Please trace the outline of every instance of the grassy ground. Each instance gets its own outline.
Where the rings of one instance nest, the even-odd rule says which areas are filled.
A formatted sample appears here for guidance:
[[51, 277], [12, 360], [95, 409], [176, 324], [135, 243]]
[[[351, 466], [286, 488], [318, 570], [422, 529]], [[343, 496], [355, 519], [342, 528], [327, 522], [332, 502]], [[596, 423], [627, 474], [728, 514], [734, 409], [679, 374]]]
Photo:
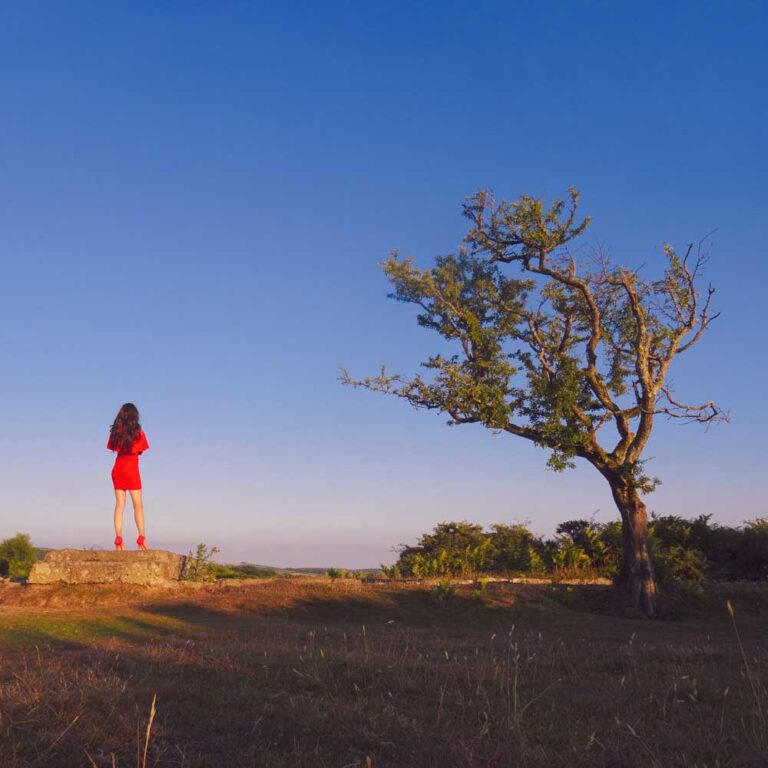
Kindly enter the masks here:
[[[483, 589], [420, 585], [368, 585], [355, 581], [282, 580], [162, 591], [128, 587], [0, 587], [0, 766], [24, 766], [300, 766], [382, 768], [473, 766], [580, 766], [727, 767], [768, 765], [768, 585], [722, 586], [702, 597], [676, 597], [667, 620], [651, 622], [612, 614], [606, 588], [492, 584]], [[734, 606], [739, 637], [724, 603], [728, 598]], [[146, 739], [153, 697], [157, 708]]]

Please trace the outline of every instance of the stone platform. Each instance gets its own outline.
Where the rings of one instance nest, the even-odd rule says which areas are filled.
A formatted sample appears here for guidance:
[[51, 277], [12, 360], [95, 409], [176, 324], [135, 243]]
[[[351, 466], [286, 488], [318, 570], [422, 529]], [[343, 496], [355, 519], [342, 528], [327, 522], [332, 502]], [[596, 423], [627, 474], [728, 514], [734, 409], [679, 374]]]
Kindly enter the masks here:
[[182, 577], [186, 560], [185, 556], [162, 550], [138, 551], [107, 551], [66, 549], [49, 552], [44, 558], [33, 565], [27, 584], [43, 584], [64, 583], [75, 584], [98, 583], [124, 583], [148, 586], [175, 586]]

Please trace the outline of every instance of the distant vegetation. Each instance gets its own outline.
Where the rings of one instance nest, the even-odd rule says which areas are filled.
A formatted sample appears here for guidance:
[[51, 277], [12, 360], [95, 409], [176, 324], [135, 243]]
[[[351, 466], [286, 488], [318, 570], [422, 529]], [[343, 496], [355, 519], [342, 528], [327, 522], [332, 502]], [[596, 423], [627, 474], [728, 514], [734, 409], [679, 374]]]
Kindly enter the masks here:
[[351, 570], [343, 568], [332, 567], [325, 570], [323, 574], [333, 580], [345, 578], [355, 578], [363, 580], [379, 574], [380, 573], [379, 569], [371, 569]]
[[[567, 577], [601, 576], [615, 579], [620, 572], [622, 549], [621, 522], [600, 523], [581, 519], [560, 523], [554, 538], [537, 537], [523, 524], [494, 524], [488, 529], [465, 521], [439, 523], [432, 532], [422, 536], [415, 546], [402, 546], [397, 562], [391, 566], [381, 566], [385, 575], [391, 577], [434, 577], [497, 574]], [[724, 526], [712, 523], [710, 514], [690, 519], [670, 515], [664, 516], [652, 515], [649, 526], [649, 541], [659, 579], [663, 582], [680, 581], [700, 582], [707, 578], [727, 580], [768, 580], [768, 518], [757, 519], [738, 527]]]
[[237, 565], [215, 563], [214, 558], [219, 551], [217, 547], [209, 547], [203, 543], [199, 543], [194, 553], [189, 552], [183, 577], [185, 581], [211, 582], [221, 579], [271, 578], [279, 574], [278, 570], [246, 563], [241, 563]]
[[227, 578], [238, 579], [265, 578], [270, 578], [279, 575], [279, 570], [247, 563], [241, 563], [236, 565], [232, 564], [215, 564], [215, 579], [222, 579]]

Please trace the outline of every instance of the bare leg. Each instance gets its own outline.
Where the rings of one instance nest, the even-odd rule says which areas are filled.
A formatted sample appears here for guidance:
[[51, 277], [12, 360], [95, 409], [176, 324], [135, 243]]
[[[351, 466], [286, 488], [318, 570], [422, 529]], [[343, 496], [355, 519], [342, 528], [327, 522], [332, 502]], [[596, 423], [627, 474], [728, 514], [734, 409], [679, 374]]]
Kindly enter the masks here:
[[[140, 490], [129, 490], [134, 510], [134, 517], [139, 536], [141, 538], [145, 537], [143, 508], [142, 491]], [[141, 543], [140, 548], [144, 550], [148, 549], [145, 543]]]
[[[115, 489], [114, 525], [116, 537], [122, 537], [122, 531], [123, 513], [126, 501], [126, 494], [124, 490], [119, 490]], [[123, 550], [122, 544], [120, 545], [116, 545], [118, 550]]]

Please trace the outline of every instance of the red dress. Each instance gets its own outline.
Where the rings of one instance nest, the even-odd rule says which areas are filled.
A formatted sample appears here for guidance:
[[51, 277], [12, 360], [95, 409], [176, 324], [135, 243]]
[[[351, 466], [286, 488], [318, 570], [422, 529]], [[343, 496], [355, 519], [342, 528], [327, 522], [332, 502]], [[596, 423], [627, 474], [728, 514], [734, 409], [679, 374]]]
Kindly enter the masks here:
[[142, 484], [139, 469], [139, 455], [150, 447], [145, 434], [142, 430], [132, 444], [129, 452], [125, 452], [113, 444], [112, 437], [108, 439], [107, 449], [117, 452], [116, 460], [111, 474], [114, 488], [118, 490], [138, 490], [142, 488]]

